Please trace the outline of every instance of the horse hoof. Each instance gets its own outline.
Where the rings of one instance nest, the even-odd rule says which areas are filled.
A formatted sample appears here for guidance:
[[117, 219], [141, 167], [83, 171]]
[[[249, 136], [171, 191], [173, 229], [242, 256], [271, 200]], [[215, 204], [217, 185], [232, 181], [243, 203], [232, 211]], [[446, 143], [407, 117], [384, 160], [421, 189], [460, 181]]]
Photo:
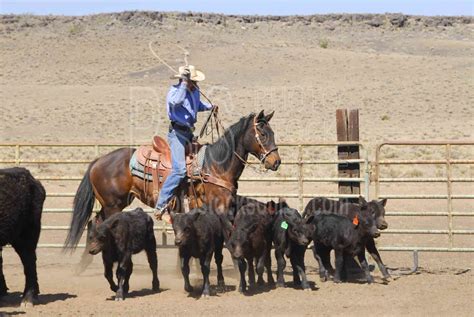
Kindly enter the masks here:
[[125, 300], [121, 297], [115, 297], [115, 301], [122, 301]]
[[203, 294], [202, 293], [201, 298], [204, 299], [208, 300], [210, 297], [210, 295], [208, 294]]
[[307, 292], [311, 292], [312, 291], [310, 287], [306, 287], [302, 289]]

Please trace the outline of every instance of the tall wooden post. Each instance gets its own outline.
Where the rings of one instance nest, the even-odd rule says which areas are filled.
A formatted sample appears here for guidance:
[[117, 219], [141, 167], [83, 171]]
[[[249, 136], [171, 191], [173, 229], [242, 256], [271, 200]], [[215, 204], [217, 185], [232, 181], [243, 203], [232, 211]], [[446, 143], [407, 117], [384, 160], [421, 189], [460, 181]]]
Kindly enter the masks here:
[[[348, 111], [347, 109], [337, 109], [336, 112], [337, 134], [337, 141], [359, 141], [359, 113], [358, 109]], [[360, 178], [360, 163], [344, 163], [342, 164], [338, 164], [338, 177], [343, 178]], [[349, 146], [338, 146], [338, 160], [359, 159], [359, 145], [351, 145]], [[352, 257], [344, 255], [344, 268], [347, 275], [362, 277], [364, 273], [358, 264], [354, 260]], [[360, 194], [360, 183], [356, 182], [338, 181], [338, 194]], [[357, 198], [344, 198], [340, 200], [358, 203], [359, 199]]]
[[[358, 109], [348, 111], [347, 109], [337, 109], [336, 112], [337, 134], [337, 141], [359, 141], [359, 113]], [[360, 163], [344, 163], [342, 164], [338, 164], [338, 177], [345, 178], [360, 178]], [[349, 146], [338, 146], [338, 160], [358, 159], [360, 158], [358, 145], [351, 145]], [[338, 190], [339, 194], [353, 194], [360, 195], [360, 182], [352, 182], [340, 181], [338, 184]], [[358, 202], [358, 198], [345, 199], [351, 202]]]

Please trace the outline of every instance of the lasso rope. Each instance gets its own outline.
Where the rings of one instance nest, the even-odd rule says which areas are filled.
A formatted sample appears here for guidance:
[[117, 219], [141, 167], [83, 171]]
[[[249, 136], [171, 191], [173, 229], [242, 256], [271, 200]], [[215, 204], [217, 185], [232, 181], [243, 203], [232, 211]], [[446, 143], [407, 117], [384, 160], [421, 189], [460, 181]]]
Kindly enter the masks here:
[[[213, 107], [203, 127], [199, 136], [201, 139], [204, 134], [208, 135], [211, 134], [212, 141], [214, 142], [214, 129], [216, 129], [218, 138], [222, 135], [219, 128], [222, 128], [223, 132], [226, 130], [219, 117], [214, 107]], [[148, 45], [150, 51], [158, 60], [175, 74], [179, 74], [179, 72], [163, 60], [153, 49], [152, 45], [153, 41], [150, 41]], [[260, 165], [260, 169], [255, 167], [251, 165], [243, 158], [234, 151], [233, 150], [234, 155], [246, 166], [248, 166], [253, 169], [259, 174], [267, 171], [262, 169], [262, 165]], [[189, 52], [182, 47], [177, 44], [174, 44], [183, 51], [184, 55], [185, 66], [188, 66], [188, 62], [187, 57], [189, 56]], [[212, 106], [214, 106], [211, 100], [202, 92], [200, 88], [198, 90], [201, 96], [207, 100]], [[210, 132], [207, 130], [210, 125]]]

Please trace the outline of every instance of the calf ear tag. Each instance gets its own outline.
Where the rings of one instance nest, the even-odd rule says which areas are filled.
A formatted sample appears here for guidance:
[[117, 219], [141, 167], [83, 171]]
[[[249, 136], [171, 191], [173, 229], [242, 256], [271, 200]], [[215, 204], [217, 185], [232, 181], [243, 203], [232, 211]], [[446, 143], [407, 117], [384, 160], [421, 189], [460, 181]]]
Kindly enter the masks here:
[[359, 220], [357, 216], [357, 214], [353, 219], [352, 223], [356, 226], [359, 224]]
[[288, 228], [288, 223], [285, 221], [283, 221], [280, 226], [281, 226], [282, 229], [287, 230]]

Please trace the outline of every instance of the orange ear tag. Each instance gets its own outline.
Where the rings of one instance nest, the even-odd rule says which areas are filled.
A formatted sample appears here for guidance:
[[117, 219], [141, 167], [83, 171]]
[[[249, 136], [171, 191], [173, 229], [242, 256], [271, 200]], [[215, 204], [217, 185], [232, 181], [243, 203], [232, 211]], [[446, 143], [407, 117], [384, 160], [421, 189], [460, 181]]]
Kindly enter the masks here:
[[359, 220], [357, 216], [357, 214], [353, 219], [352, 223], [356, 226], [359, 224]]

